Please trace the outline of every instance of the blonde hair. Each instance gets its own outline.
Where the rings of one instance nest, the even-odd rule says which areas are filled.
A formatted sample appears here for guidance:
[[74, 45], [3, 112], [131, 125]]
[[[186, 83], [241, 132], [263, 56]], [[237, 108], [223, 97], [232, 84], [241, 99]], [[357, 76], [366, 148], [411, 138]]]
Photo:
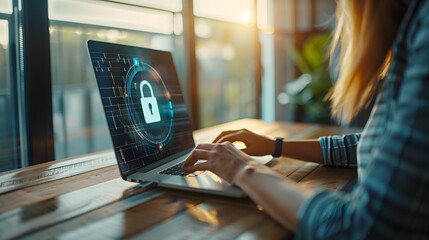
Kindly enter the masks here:
[[331, 44], [330, 53], [332, 57], [339, 49], [338, 63], [336, 67], [339, 72], [337, 82], [330, 94], [332, 102], [332, 114], [349, 122], [360, 110], [369, 104], [373, 96], [379, 80], [385, 76], [390, 66], [392, 55], [392, 47], [398, 28], [400, 20], [400, 6], [399, 1], [387, 0], [339, 0], [336, 13], [336, 27]]

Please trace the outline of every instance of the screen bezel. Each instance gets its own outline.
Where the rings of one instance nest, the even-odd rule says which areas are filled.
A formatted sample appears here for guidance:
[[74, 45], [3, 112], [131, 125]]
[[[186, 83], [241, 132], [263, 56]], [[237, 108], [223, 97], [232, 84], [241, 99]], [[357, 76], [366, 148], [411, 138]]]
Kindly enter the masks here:
[[[94, 68], [91, 56], [91, 52], [94, 52], [94, 48], [97, 49], [103, 49], [103, 51], [119, 53], [120, 54], [124, 54], [125, 52], [129, 52], [133, 49], [145, 52], [152, 54], [166, 54], [169, 59], [172, 63], [171, 70], [173, 72], [169, 73], [177, 80], [177, 84], [179, 91], [183, 94], [178, 76], [172, 55], [170, 52], [157, 50], [135, 46], [112, 43], [93, 40], [88, 40], [86, 44], [95, 79], [101, 95], [100, 86]], [[192, 141], [192, 147], [183, 149], [183, 150], [172, 154], [152, 163], [139, 168], [134, 169], [125, 174], [122, 170], [120, 166], [121, 157], [119, 151], [116, 151], [117, 146], [115, 146], [115, 142], [113, 140], [110, 123], [107, 121], [108, 126], [112, 141], [114, 149], [114, 153], [117, 161], [121, 176], [125, 181], [129, 175], [130, 176], [136, 172], [147, 172], [165, 164], [169, 162], [190, 152], [195, 147], [195, 143], [192, 135], [191, 137]], [[186, 108], [186, 114], [188, 118], [189, 122], [189, 129], [193, 130], [192, 125], [191, 118], [189, 117], [189, 113]], [[103, 111], [107, 119], [105, 106], [103, 104]], [[183, 99], [186, 106], [186, 103], [184, 97]], [[127, 48], [127, 51], [123, 50]]]

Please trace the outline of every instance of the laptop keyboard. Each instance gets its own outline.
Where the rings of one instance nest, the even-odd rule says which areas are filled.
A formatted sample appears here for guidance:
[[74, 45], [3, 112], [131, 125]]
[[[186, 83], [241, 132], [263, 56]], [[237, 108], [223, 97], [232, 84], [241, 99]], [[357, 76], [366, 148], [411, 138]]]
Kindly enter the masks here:
[[180, 162], [177, 164], [158, 173], [161, 173], [159, 174], [173, 175], [184, 176], [188, 174], [182, 171], [182, 167], [184, 163], [184, 161], [182, 162]]

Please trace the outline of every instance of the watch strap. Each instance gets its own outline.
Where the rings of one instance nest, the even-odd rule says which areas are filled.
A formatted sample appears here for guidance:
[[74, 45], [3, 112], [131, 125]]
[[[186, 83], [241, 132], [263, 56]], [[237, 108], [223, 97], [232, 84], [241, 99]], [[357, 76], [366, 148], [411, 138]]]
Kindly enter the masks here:
[[283, 139], [285, 138], [277, 137], [275, 139], [275, 149], [273, 154], [271, 155], [275, 158], [280, 157], [282, 153], [282, 151]]

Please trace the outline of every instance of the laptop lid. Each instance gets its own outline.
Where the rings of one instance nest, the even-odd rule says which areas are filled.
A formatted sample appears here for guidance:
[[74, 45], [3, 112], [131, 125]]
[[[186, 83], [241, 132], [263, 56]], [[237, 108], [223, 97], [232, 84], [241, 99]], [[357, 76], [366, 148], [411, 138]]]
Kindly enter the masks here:
[[86, 43], [99, 89], [103, 106], [121, 175], [123, 179], [141, 169], [152, 169], [169, 161], [172, 157], [182, 155], [189, 151], [195, 146], [192, 134], [192, 128], [171, 53], [144, 48], [90, 40]]

